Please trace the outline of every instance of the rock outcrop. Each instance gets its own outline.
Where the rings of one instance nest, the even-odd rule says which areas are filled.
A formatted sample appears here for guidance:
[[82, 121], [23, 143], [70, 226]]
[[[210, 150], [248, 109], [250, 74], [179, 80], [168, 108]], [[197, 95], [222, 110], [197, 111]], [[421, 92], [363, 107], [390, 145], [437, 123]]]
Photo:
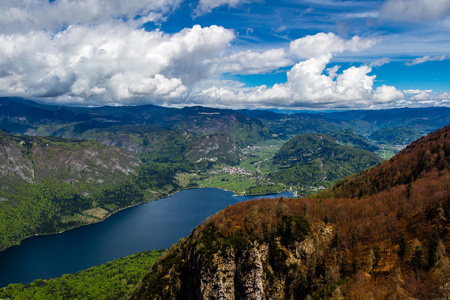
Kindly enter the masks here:
[[198, 163], [202, 161], [208, 161], [220, 163], [235, 164], [239, 163], [239, 158], [243, 155], [240, 149], [233, 140], [229, 134], [221, 133], [223, 134], [213, 134], [205, 135], [201, 136], [194, 140], [193, 144], [190, 150], [186, 152], [185, 156], [187, 160]]
[[[191, 236], [175, 245], [163, 259], [158, 262], [144, 280], [131, 299], [287, 299], [304, 297], [310, 293], [313, 283], [310, 279], [312, 274], [316, 273], [317, 266], [329, 250], [334, 234], [333, 228], [322, 223], [309, 224], [305, 219], [297, 217], [284, 218], [279, 227], [271, 232], [266, 232], [257, 237], [252, 238], [244, 234], [240, 236], [216, 238], [213, 234], [211, 225], [207, 224], [196, 229]], [[299, 230], [305, 233], [296, 234]]]
[[131, 173], [135, 173], [140, 163], [139, 158], [133, 153], [125, 149], [105, 146], [97, 143], [77, 140], [70, 140], [48, 137], [37, 137], [15, 136], [0, 132], [0, 177], [2, 181], [1, 187], [6, 188], [13, 182], [37, 183], [46, 178], [51, 178], [60, 182], [64, 181], [74, 184], [78, 182], [86, 182], [96, 184], [116, 182]]

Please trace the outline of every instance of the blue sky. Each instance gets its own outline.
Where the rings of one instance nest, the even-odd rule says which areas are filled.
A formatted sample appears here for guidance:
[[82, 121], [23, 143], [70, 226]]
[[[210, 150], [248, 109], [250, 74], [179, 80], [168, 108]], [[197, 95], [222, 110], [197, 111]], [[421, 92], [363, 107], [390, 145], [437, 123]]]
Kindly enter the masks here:
[[198, 0], [194, 1], [172, 0], [53, 0], [33, 0], [29, 1], [1, 1], [0, 6], [0, 96], [20, 96], [47, 103], [83, 106], [152, 104], [179, 107], [194, 105], [227, 108], [273, 108], [294, 110], [367, 109], [409, 107], [450, 106], [450, 0], [377, 0], [355, 1], [333, 0]]

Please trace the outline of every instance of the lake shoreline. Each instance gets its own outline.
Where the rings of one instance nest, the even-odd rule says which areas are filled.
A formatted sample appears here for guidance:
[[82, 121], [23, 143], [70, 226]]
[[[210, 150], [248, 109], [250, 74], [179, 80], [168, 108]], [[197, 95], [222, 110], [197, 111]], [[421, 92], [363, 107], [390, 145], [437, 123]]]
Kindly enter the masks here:
[[181, 238], [186, 237], [199, 225], [209, 217], [231, 205], [244, 201], [261, 198], [291, 197], [292, 193], [288, 192], [270, 196], [266, 195], [256, 196], [235, 196], [235, 193], [221, 189], [208, 187], [183, 189], [173, 193], [167, 197], [163, 197], [118, 210], [106, 218], [95, 223], [73, 228], [79, 230], [67, 230], [60, 233], [36, 236], [36, 239], [29, 238], [22, 241], [20, 247], [10, 247], [4, 251], [0, 252], [0, 263], [3, 271], [0, 275], [0, 285], [7, 285], [11, 283], [21, 283], [26, 284], [40, 278], [55, 278], [67, 273], [72, 273], [122, 257], [143, 251], [169, 248]]
[[41, 233], [27, 236], [21, 239], [10, 246], [4, 249], [1, 249], [0, 252], [1, 253], [15, 246], [20, 246], [23, 241], [30, 238], [57, 235], [63, 233], [80, 228], [91, 225], [95, 224], [100, 223], [106, 220], [110, 217], [121, 211], [134, 207], [155, 201], [161, 200], [169, 197], [185, 189], [179, 189], [174, 192], [171, 192], [163, 195], [159, 198], [141, 202], [136, 204], [127, 206], [116, 210], [107, 214], [104, 218], [100, 219], [97, 219], [96, 221], [68, 228], [64, 230], [56, 232], [45, 233]]
[[55, 232], [36, 234], [24, 237], [17, 242], [6, 248], [0, 250], [0, 254], [1, 253], [11, 248], [16, 246], [20, 246], [23, 241], [30, 238], [56, 235], [87, 226], [103, 222], [112, 216], [119, 212], [130, 208], [135, 207], [152, 202], [162, 200], [178, 193], [186, 190], [201, 189], [217, 189], [233, 193], [232, 197], [258, 197], [274, 195], [279, 194], [285, 192], [291, 192], [289, 191], [283, 191], [279, 193], [272, 193], [256, 195], [239, 194], [234, 191], [221, 188], [217, 187], [193, 187], [189, 188], [176, 189], [176, 191], [172, 191], [166, 194], [161, 195], [161, 197], [154, 199], [127, 206], [127, 207], [120, 208], [112, 212], [107, 214], [104, 218], [96, 220], [96, 221], [68, 228], [65, 230]]

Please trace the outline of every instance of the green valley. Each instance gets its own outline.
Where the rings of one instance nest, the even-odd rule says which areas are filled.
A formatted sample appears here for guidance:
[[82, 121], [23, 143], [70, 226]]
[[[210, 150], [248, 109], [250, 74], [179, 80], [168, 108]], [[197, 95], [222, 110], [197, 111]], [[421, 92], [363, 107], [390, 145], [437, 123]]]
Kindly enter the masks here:
[[348, 146], [339, 145], [337, 140], [329, 135], [319, 134], [304, 134], [297, 136], [285, 143], [278, 140], [271, 140], [243, 149], [244, 154], [239, 164], [232, 166], [217, 165], [209, 170], [204, 170], [191, 174], [184, 174], [179, 178], [186, 186], [209, 187], [216, 187], [233, 191], [238, 194], [255, 195], [273, 193], [289, 190], [294, 190], [302, 194], [313, 192], [328, 186], [349, 175], [366, 169], [383, 161], [373, 153], [367, 150], [358, 149]]
[[[57, 126], [59, 134], [79, 137], [87, 140], [71, 140], [54, 137], [40, 137], [18, 136], [2, 133], [3, 156], [0, 167], [3, 178], [2, 183], [0, 210], [4, 220], [1, 225], [0, 247], [5, 248], [30, 235], [52, 233], [83, 225], [100, 221], [120, 209], [160, 198], [185, 188], [202, 187], [215, 187], [247, 195], [266, 194], [292, 190], [300, 194], [307, 194], [322, 189], [351, 174], [365, 169], [382, 161], [369, 151], [377, 151], [377, 147], [350, 130], [332, 132], [328, 135], [318, 134], [301, 134], [287, 141], [280, 138], [269, 139], [269, 132], [275, 132], [263, 122], [236, 115], [236, 112], [197, 108], [192, 108], [179, 111], [180, 115], [174, 115], [175, 111], [151, 106], [139, 111], [131, 108], [80, 110], [69, 109], [65, 114], [73, 113], [73, 119], [83, 119], [67, 125], [72, 133]], [[175, 123], [166, 123], [175, 129], [147, 125], [150, 112], [157, 113], [159, 122], [168, 122], [164, 117], [175, 117]], [[27, 106], [30, 111], [44, 109], [49, 118], [43, 122], [55, 122], [58, 117], [52, 108], [41, 105]], [[130, 119], [142, 119], [144, 124], [127, 125]], [[116, 122], [103, 114], [110, 111], [114, 110]], [[223, 117], [232, 122], [232, 127], [222, 127]], [[29, 105], [28, 102], [10, 102], [9, 105]], [[26, 218], [18, 220], [14, 217], [19, 211]], [[227, 129], [229, 133], [214, 131]], [[188, 114], [188, 119], [184, 119], [183, 114]]]

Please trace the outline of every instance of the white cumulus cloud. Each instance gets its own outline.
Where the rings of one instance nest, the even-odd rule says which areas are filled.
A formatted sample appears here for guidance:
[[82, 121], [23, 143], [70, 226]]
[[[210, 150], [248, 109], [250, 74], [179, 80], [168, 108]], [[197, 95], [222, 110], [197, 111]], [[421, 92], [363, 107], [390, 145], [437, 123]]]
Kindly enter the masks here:
[[142, 101], [157, 101], [163, 99], [182, 99], [182, 95], [187, 91], [187, 86], [211, 75], [211, 69], [204, 66], [203, 61], [217, 57], [219, 53], [229, 46], [230, 41], [234, 38], [234, 33], [222, 27], [214, 26], [203, 28], [197, 25], [172, 35], [165, 34], [157, 30], [149, 32], [142, 29], [136, 30], [122, 24], [95, 26], [71, 26], [66, 30], [53, 36], [42, 31], [11, 35], [0, 35], [0, 64], [2, 71], [0, 75], [0, 94], [5, 95], [15, 95], [41, 97], [52, 97], [64, 102], [92, 105], [138, 103]]
[[434, 97], [434, 99], [443, 101], [449, 103], [450, 103], [450, 92], [442, 92], [444, 93], [440, 93]]
[[288, 107], [311, 108], [319, 107], [338, 108], [359, 108], [364, 107], [369, 108], [381, 105], [391, 105], [396, 101], [404, 98], [404, 93], [391, 86], [383, 85], [374, 90], [373, 85], [376, 75], [368, 75], [373, 69], [369, 66], [352, 67], [343, 70], [339, 75], [337, 67], [327, 69], [326, 66], [330, 63], [332, 55], [328, 53], [317, 57], [310, 58], [295, 64], [287, 74], [287, 83], [276, 84], [272, 87], [262, 86], [251, 88], [246, 88], [228, 83], [223, 85], [217, 82], [203, 82], [201, 88], [194, 89], [192, 99], [205, 103], [222, 106], [228, 104], [245, 107], [256, 105], [260, 107]]
[[405, 99], [400, 102], [402, 106], [415, 107], [432, 106], [437, 107], [441, 106], [442, 107], [448, 107], [450, 103], [450, 91], [442, 92], [434, 92], [430, 89], [426, 90], [414, 89], [410, 89], [408, 90], [403, 90], [406, 96]]
[[279, 49], [272, 49], [262, 52], [258, 52], [250, 50], [242, 51], [240, 52], [218, 57], [211, 60], [205, 61], [205, 64], [210, 64], [216, 74], [228, 73], [235, 74], [255, 74], [269, 72], [284, 67], [288, 66], [293, 64], [292, 60], [286, 57], [286, 51], [281, 48]]
[[420, 91], [422, 92], [418, 93], [415, 95], [409, 98], [411, 100], [417, 100], [421, 101], [430, 99], [430, 95], [431, 91]]
[[332, 54], [341, 53], [345, 51], [351, 51], [353, 52], [365, 50], [372, 47], [377, 43], [376, 39], [367, 39], [356, 36], [349, 40], [346, 40], [332, 33], [324, 33], [322, 32], [315, 35], [311, 35], [295, 40], [290, 43], [290, 53], [302, 58], [308, 58], [319, 57], [326, 54]]
[[386, 103], [393, 103], [394, 101], [403, 99], [405, 95], [402, 91], [397, 90], [396, 88], [392, 86], [382, 85], [376, 89], [373, 95], [374, 100], [379, 104]]

